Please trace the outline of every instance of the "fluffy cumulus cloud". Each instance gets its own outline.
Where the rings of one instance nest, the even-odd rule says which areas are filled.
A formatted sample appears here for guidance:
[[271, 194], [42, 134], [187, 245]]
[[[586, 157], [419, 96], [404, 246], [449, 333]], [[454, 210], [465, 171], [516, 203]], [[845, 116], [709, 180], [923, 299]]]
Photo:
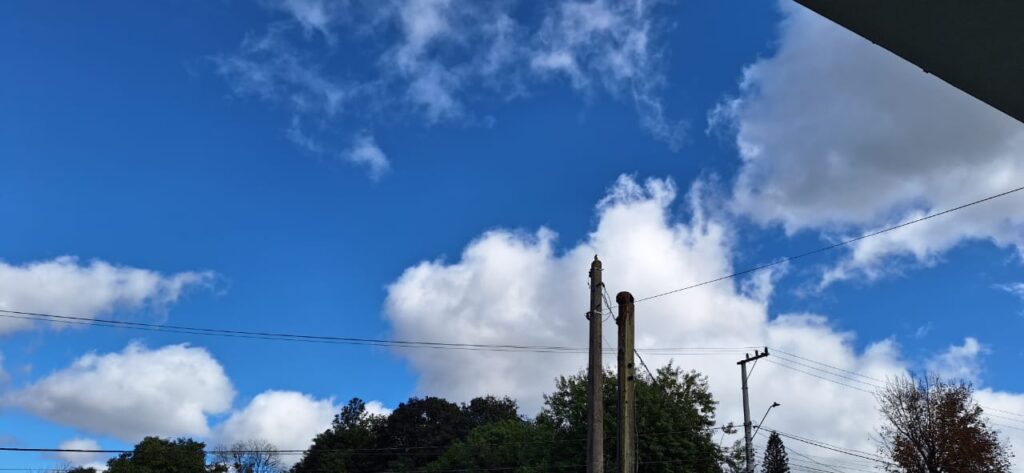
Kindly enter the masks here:
[[[469, 244], [457, 262], [427, 261], [410, 268], [388, 288], [387, 313], [397, 339], [440, 339], [469, 343], [586, 346], [588, 290], [585, 276], [595, 254], [602, 255], [604, 280], [613, 298], [616, 290], [629, 289], [636, 296], [651, 295], [731, 273], [732, 236], [727, 223], [705, 213], [699, 185], [689, 192], [682, 218], [675, 212], [677, 191], [672, 181], [655, 179], [642, 183], [622, 176], [598, 206], [596, 229], [584, 240], [564, 251], [555, 250], [555, 234], [546, 228], [533, 233], [493, 230]], [[720, 405], [719, 422], [742, 422], [736, 362], [746, 347], [767, 345], [841, 369], [862, 372], [878, 379], [905, 372], [895, 344], [883, 339], [858, 352], [853, 345], [853, 335], [834, 329], [827, 319], [814, 314], [786, 314], [771, 318], [766, 310], [773, 280], [769, 273], [737, 284], [728, 281], [668, 297], [637, 303], [636, 346], [648, 348], [729, 348], [725, 350], [648, 351], [644, 358], [653, 367], [675, 359], [677, 364], [706, 373]], [[761, 363], [751, 381], [755, 393], [752, 408], [760, 413], [775, 399], [794, 407], [774, 413], [771, 425], [824, 440], [869, 450], [875, 413], [873, 396], [795, 371], [802, 370], [821, 376], [820, 365], [792, 358], [785, 361], [780, 353], [777, 364]], [[583, 354], [434, 351], [428, 356], [414, 351], [402, 353], [419, 374], [419, 392], [464, 399], [489, 393], [508, 394], [518, 399], [527, 414], [535, 413], [558, 375], [576, 373], [587, 365]], [[610, 340], [614, 340], [615, 325], [609, 320], [604, 326]]]
[[[80, 452], [66, 451], [57, 453], [57, 458], [71, 465], [79, 466], [92, 467], [100, 471], [104, 470], [105, 466], [102, 461], [106, 454], [86, 452]], [[59, 443], [58, 448], [64, 450], [99, 450], [101, 448], [98, 442], [92, 439], [86, 438], [76, 438]]]
[[90, 353], [79, 358], [66, 368], [55, 372], [26, 387], [3, 396], [3, 404], [24, 409], [48, 420], [98, 434], [111, 435], [128, 442], [136, 441], [147, 435], [172, 436], [204, 436], [210, 433], [207, 421], [208, 415], [225, 412], [230, 408], [235, 392], [221, 366], [206, 350], [186, 345], [171, 345], [151, 350], [139, 344], [131, 344], [120, 352], [101, 354]]
[[[340, 407], [335, 405], [332, 399], [316, 399], [306, 394], [290, 391], [266, 391], [254, 397], [247, 406], [232, 413], [226, 421], [218, 427], [215, 437], [222, 443], [228, 445], [234, 442], [252, 440], [264, 440], [282, 450], [302, 450], [308, 448], [314, 437], [330, 427], [334, 415], [339, 411]], [[283, 459], [288, 462], [297, 461], [299, 457], [289, 456]]]
[[[501, 230], [489, 231], [470, 243], [456, 261], [426, 261], [407, 269], [389, 288], [385, 313], [399, 339], [441, 339], [455, 342], [586, 347], [588, 291], [586, 275], [595, 254], [602, 257], [604, 281], [614, 299], [617, 290], [629, 289], [638, 298], [712, 279], [732, 272], [733, 239], [728, 220], [707, 213], [700, 183], [690, 190], [683, 206], [677, 205], [677, 191], [672, 181], [653, 179], [643, 183], [622, 176], [597, 207], [596, 228], [583, 240], [562, 251], [556, 250], [556, 234], [545, 228], [532, 233]], [[804, 313], [769, 314], [768, 305], [775, 274], [762, 273], [742, 281], [724, 281], [665, 297], [636, 303], [636, 343], [652, 369], [674, 359], [676, 364], [705, 373], [719, 405], [718, 422], [743, 423], [737, 362], [751, 347], [770, 346], [773, 354], [755, 367], [751, 377], [752, 411], [762, 413], [774, 400], [782, 403], [765, 425], [849, 448], [875, 452], [871, 437], [879, 423], [873, 391], [889, 377], [905, 375], [912, 365], [903, 359], [895, 340], [855, 341], [855, 334], [838, 328], [823, 315]], [[517, 398], [526, 414], [535, 414], [557, 376], [579, 372], [586, 367], [585, 354], [457, 351], [400, 351], [419, 375], [418, 392], [463, 400], [482, 394], [507, 394]], [[1024, 396], [985, 390], [983, 400], [1008, 412], [1024, 412]], [[948, 353], [948, 367], [961, 366], [978, 344], [971, 339]], [[838, 460], [831, 453], [796, 444], [792, 448]], [[605, 324], [606, 339], [614, 340], [616, 327], [610, 319]], [[614, 357], [606, 354], [605, 365], [614, 364]]]
[[[487, 123], [492, 119], [471, 112], [471, 103], [487, 96], [499, 100], [527, 96], [532, 85], [562, 80], [589, 98], [599, 92], [633, 103], [644, 127], [674, 148], [681, 143], [683, 127], [667, 118], [660, 95], [665, 81], [656, 44], [663, 29], [655, 20], [654, 12], [664, 2], [640, 0], [568, 0], [528, 6], [537, 13], [521, 14], [525, 6], [512, 2], [469, 2], [462, 0], [391, 0], [376, 2], [349, 2], [341, 0], [264, 0], [262, 4], [282, 15], [263, 32], [246, 37], [237, 51], [216, 57], [216, 68], [238, 94], [258, 97], [283, 107], [293, 117], [287, 135], [303, 148], [320, 154], [330, 147], [332, 124], [348, 120], [363, 128], [411, 113], [426, 123], [450, 122]], [[365, 47], [368, 69], [338, 62], [338, 48]], [[343, 113], [358, 108], [358, 115]]]
[[[0, 261], [0, 309], [88, 317], [93, 317], [119, 309], [136, 309], [147, 306], [161, 308], [178, 300], [187, 289], [210, 284], [215, 275], [208, 271], [191, 271], [167, 275], [151, 270], [117, 265], [97, 260], [84, 263], [73, 257], [63, 256], [52, 260], [31, 262], [18, 266]], [[0, 334], [31, 328], [34, 322], [25, 319], [0, 317]]]
[[[1024, 182], [1024, 125], [1014, 120], [866, 40], [792, 3], [782, 2], [783, 15], [777, 52], [745, 68], [739, 96], [722, 103], [711, 115], [712, 125], [732, 128], [742, 160], [735, 186], [734, 210], [762, 223], [782, 225], [789, 233], [811, 228], [836, 238], [852, 236], [1015, 188]], [[933, 223], [911, 227], [857, 244], [849, 258], [827, 275], [824, 282], [858, 276], [874, 277], [884, 273], [883, 258], [897, 254], [922, 263], [931, 263], [937, 255], [966, 240], [983, 240], [1022, 251], [1024, 247], [1024, 218], [1017, 210], [1024, 202], [1024, 196], [1014, 195], [951, 215]]]
[[928, 371], [944, 378], [951, 379], [960, 379], [975, 383], [979, 381], [982, 369], [982, 356], [988, 353], [988, 349], [981, 344], [978, 340], [972, 337], [967, 337], [962, 345], [954, 345], [949, 347], [947, 351], [931, 359], [927, 364]]
[[392, 410], [379, 401], [371, 401], [366, 403], [365, 407], [368, 414], [372, 415], [383, 416], [387, 416], [391, 414]]

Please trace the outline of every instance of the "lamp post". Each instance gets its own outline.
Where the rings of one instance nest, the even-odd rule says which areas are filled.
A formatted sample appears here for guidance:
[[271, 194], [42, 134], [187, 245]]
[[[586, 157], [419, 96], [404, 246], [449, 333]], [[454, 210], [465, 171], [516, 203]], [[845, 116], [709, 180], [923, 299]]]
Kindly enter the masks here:
[[768, 414], [773, 408], [781, 406], [782, 405], [776, 402], [773, 402], [773, 403], [766, 411], [761, 421], [756, 428], [752, 437], [756, 437], [757, 433], [760, 429], [764, 421]]

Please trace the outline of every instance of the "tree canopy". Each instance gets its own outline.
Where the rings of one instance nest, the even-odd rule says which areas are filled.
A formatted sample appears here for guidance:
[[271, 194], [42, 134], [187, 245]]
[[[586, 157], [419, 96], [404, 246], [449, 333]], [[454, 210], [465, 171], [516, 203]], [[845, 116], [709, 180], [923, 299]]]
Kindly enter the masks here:
[[[460, 405], [438, 398], [412, 398], [385, 417], [368, 414], [361, 399], [352, 399], [335, 418], [331, 428], [319, 435], [305, 455], [292, 469], [293, 473], [333, 472], [482, 470], [505, 468], [524, 473], [578, 470], [584, 461], [586, 394], [586, 374], [557, 379], [555, 391], [546, 396], [543, 410], [534, 420], [518, 416], [516, 403], [508, 398], [481, 397]], [[715, 404], [704, 376], [669, 366], [658, 371], [655, 379], [641, 375], [637, 379], [637, 415], [639, 436], [643, 439], [638, 452], [642, 471], [655, 473], [677, 471], [720, 472], [724, 456], [713, 439]], [[610, 469], [615, 463], [615, 445], [617, 386], [614, 374], [608, 372], [603, 390], [606, 412], [606, 464]]]
[[107, 473], [209, 473], [226, 471], [223, 467], [214, 466], [208, 467], [206, 463], [205, 444], [191, 439], [181, 438], [174, 440], [163, 439], [156, 437], [147, 437], [134, 447], [132, 452], [124, 453], [108, 461]]
[[318, 435], [305, 455], [291, 470], [296, 473], [331, 471], [344, 472], [420, 470], [438, 459], [450, 445], [467, 437], [474, 428], [504, 421], [520, 422], [515, 401], [508, 398], [488, 397], [475, 398], [468, 403], [459, 405], [437, 397], [413, 398], [401, 404], [388, 416], [372, 415], [366, 411], [365, 403], [359, 399], [352, 399], [335, 418], [330, 429]]
[[769, 438], [766, 448], [761, 470], [764, 473], [790, 473], [788, 456], [781, 438], [778, 433], [772, 432]]
[[894, 462], [889, 471], [913, 473], [967, 472], [980, 473], [1000, 473], [1009, 471], [1011, 454], [996, 432], [985, 423], [982, 409], [973, 399], [973, 387], [965, 382], [946, 382], [936, 377], [926, 376], [917, 379], [901, 378], [889, 382], [879, 395], [879, 407], [885, 422], [880, 430], [880, 452]]

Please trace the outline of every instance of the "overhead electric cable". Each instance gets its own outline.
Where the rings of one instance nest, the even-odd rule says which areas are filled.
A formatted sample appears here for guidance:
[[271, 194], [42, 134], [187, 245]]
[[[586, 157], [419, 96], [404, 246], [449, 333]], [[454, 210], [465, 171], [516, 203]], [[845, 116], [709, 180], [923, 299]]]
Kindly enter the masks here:
[[851, 385], [817, 375], [804, 370], [771, 360], [765, 360], [768, 362], [781, 367], [795, 371], [820, 379], [850, 388], [867, 394], [874, 395], [875, 391], [870, 391]]
[[[505, 344], [462, 343], [446, 342], [394, 340], [332, 336], [259, 331], [234, 330], [147, 323], [52, 314], [4, 309], [0, 309], [0, 317], [65, 324], [84, 325], [145, 331], [238, 338], [334, 344], [376, 346], [402, 348], [444, 349], [478, 351], [512, 351], [523, 352], [585, 354], [588, 348], [581, 347]], [[746, 349], [742, 347], [674, 347], [658, 348], [645, 349], [660, 353], [685, 354], [690, 351], [700, 354], [707, 352], [728, 352]]]
[[760, 265], [698, 283], [649, 296], [636, 299], [634, 303], [638, 303], [693, 289], [766, 269], [817, 254], [833, 250], [866, 239], [887, 233], [905, 227], [964, 209], [1024, 190], [1024, 185], [1010, 190], [986, 197], [951, 208], [930, 214], [908, 221], [822, 247], [791, 256], [787, 256], [773, 262]]
[[833, 445], [820, 441], [790, 434], [765, 426], [765, 429], [774, 432], [783, 437], [792, 439], [802, 443], [833, 451], [839, 453], [860, 458], [885, 465], [893, 465], [892, 463], [874, 454], [853, 449], [846, 448]]

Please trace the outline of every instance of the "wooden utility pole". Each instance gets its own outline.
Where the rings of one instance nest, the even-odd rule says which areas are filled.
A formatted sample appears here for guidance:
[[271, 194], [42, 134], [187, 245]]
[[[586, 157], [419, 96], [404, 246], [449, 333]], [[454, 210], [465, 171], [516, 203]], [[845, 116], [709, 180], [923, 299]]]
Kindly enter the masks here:
[[617, 321], [618, 329], [618, 444], [617, 454], [618, 473], [635, 473], [636, 461], [635, 377], [634, 354], [634, 297], [628, 292], [621, 292], [616, 296], [619, 312]]
[[588, 398], [587, 409], [587, 473], [603, 473], [604, 445], [603, 413], [603, 367], [602, 324], [603, 320], [602, 297], [603, 286], [602, 279], [602, 265], [596, 254], [589, 273], [590, 281], [590, 309], [587, 315], [589, 322], [589, 358], [587, 394]]
[[756, 350], [753, 357], [745, 353], [745, 358], [736, 364], [741, 365], [742, 395], [744, 417], [745, 449], [746, 473], [754, 473], [754, 458], [752, 441], [752, 427], [750, 415], [748, 391], [748, 372], [745, 364], [770, 355], [766, 346], [763, 353]]

